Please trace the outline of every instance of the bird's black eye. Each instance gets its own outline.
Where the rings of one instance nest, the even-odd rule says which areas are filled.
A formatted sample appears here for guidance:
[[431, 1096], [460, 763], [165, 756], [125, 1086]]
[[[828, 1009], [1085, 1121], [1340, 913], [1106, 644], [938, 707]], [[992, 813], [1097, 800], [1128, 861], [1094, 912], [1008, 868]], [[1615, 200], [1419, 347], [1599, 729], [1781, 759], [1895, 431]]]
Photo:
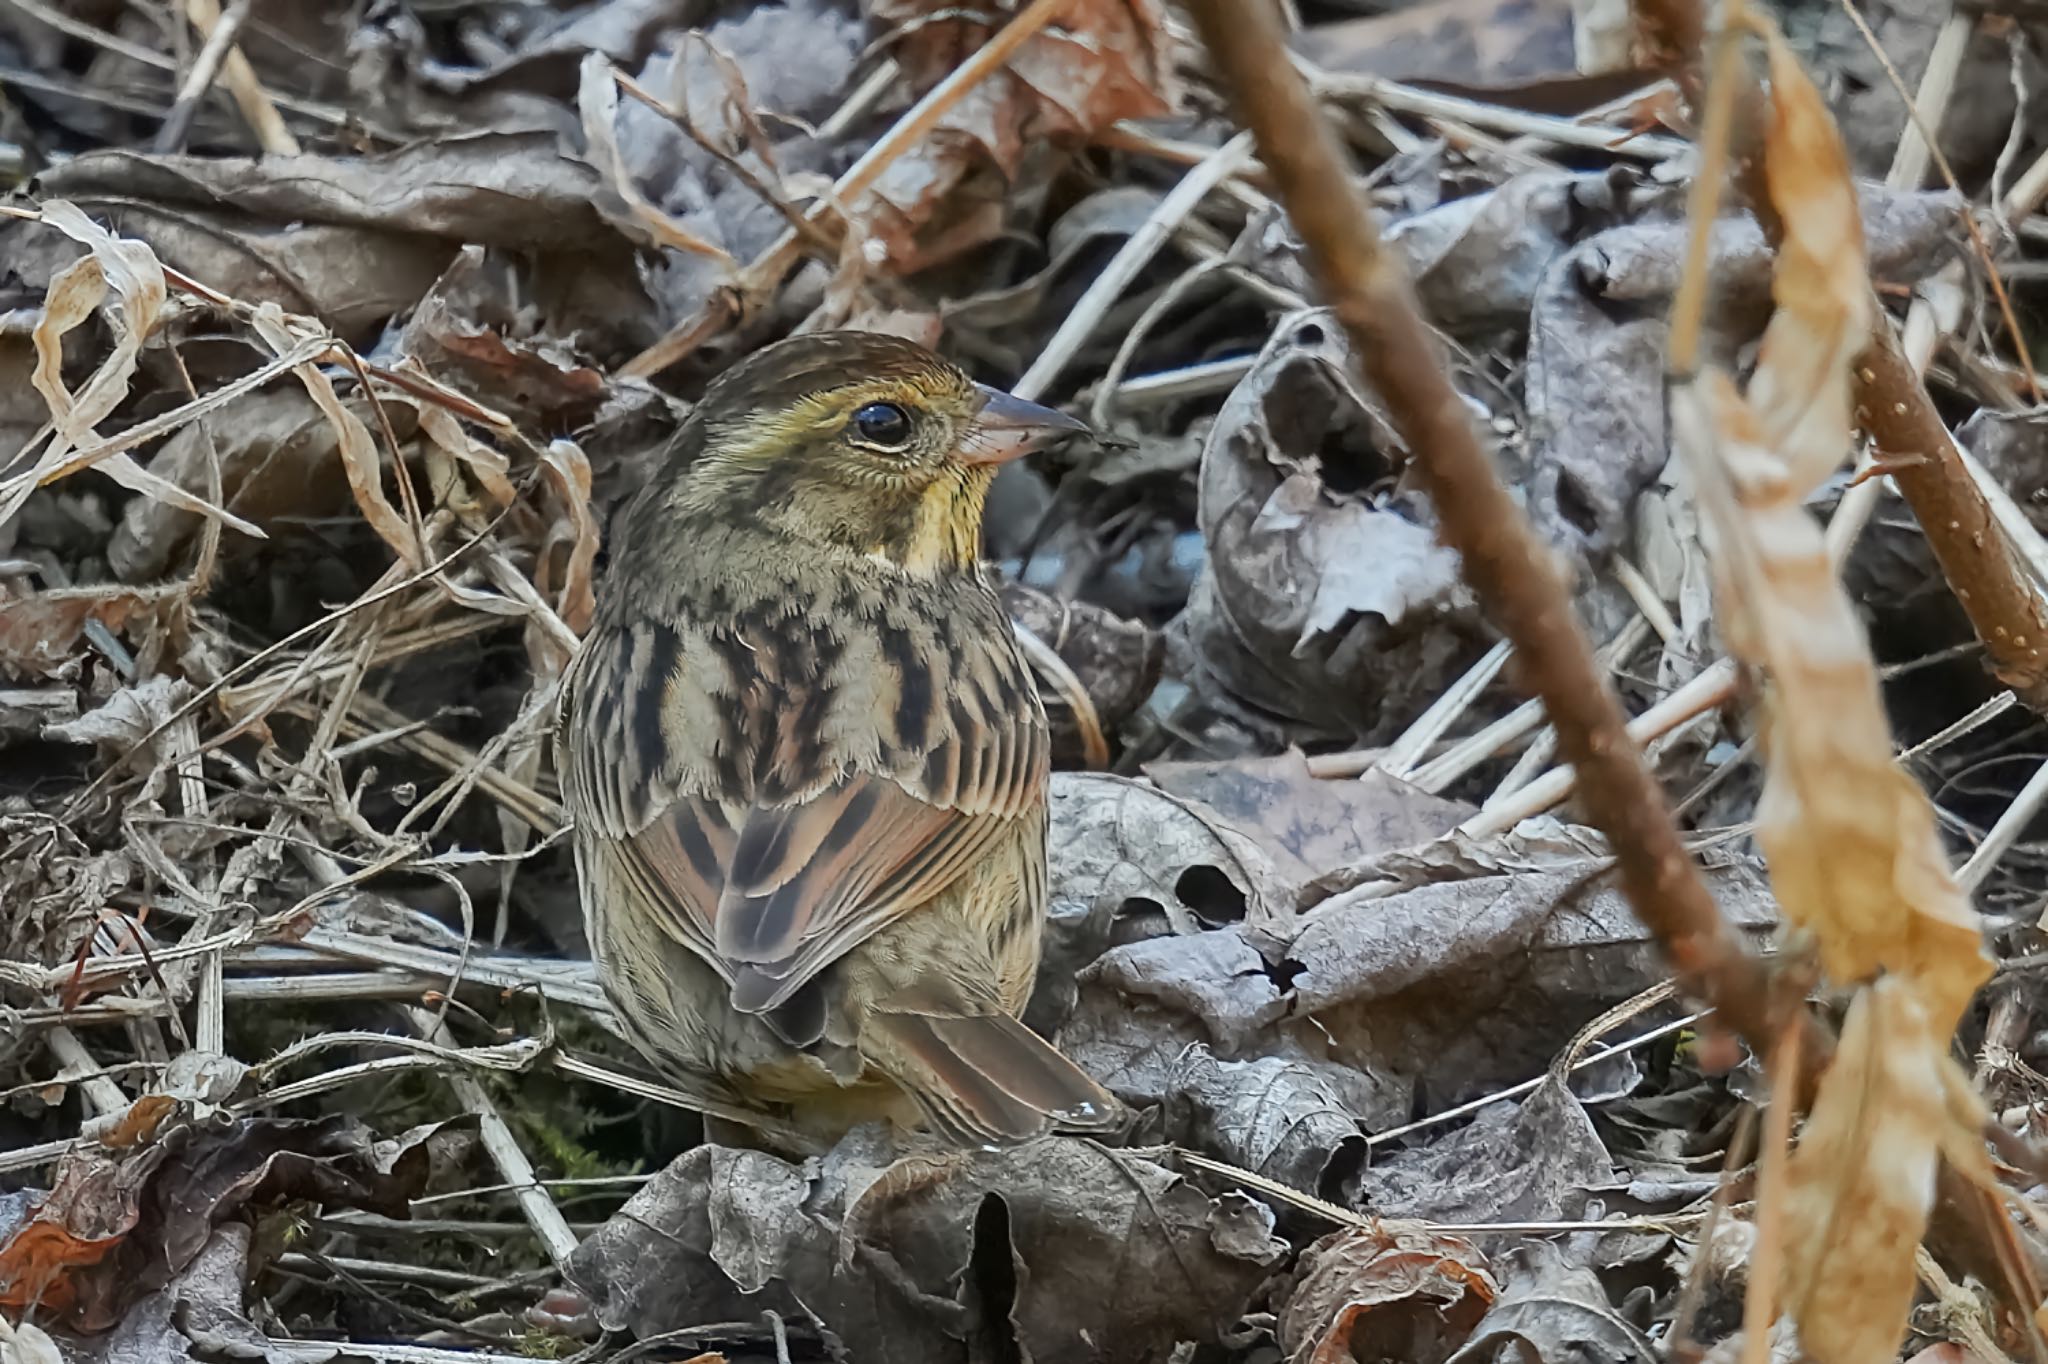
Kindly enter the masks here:
[[912, 424], [908, 413], [899, 405], [889, 402], [876, 402], [864, 405], [855, 412], [852, 423], [854, 431], [863, 443], [889, 450], [899, 450], [908, 445], [911, 436]]

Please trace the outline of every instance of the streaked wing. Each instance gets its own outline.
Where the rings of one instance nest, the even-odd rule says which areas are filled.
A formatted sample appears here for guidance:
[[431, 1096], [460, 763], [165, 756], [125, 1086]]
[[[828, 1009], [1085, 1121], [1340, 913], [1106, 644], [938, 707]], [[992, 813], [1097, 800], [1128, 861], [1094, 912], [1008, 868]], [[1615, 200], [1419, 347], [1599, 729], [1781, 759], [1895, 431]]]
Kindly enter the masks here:
[[1037, 806], [1049, 768], [1049, 735], [999, 610], [990, 604], [985, 629], [942, 643], [924, 617], [884, 609], [861, 630], [782, 618], [725, 632], [634, 621], [587, 645], [575, 679], [583, 728], [568, 769], [573, 804], [626, 849], [627, 873], [649, 902], [665, 909], [668, 930], [731, 981], [735, 1007], [766, 1014], [782, 1006], [824, 967], [904, 911], [930, 900]]

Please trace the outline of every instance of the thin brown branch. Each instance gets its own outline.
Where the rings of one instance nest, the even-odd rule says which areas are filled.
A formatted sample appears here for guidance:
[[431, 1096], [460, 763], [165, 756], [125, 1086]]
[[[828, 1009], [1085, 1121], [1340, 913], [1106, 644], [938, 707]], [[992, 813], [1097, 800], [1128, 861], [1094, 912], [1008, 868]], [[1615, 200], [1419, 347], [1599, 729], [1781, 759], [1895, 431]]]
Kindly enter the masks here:
[[2024, 573], [1921, 382], [1905, 358], [1889, 322], [1882, 322], [1856, 364], [1858, 414], [1891, 478], [1913, 510], [1937, 562], [1983, 644], [1995, 675], [2036, 713], [2048, 713], [2048, 606]]
[[1464, 575], [1521, 660], [1523, 675], [1540, 695], [1575, 771], [1584, 808], [1615, 849], [1624, 890], [1639, 916], [1652, 928], [1687, 988], [1705, 998], [1760, 1054], [1771, 1052], [1789, 1020], [1768, 973], [1724, 920], [1683, 847], [1666, 801], [1625, 730], [1625, 716], [1572, 612], [1563, 574], [1497, 477], [1463, 401], [1451, 385], [1401, 269], [1380, 247], [1370, 207], [1358, 189], [1336, 139], [1289, 57], [1281, 24], [1271, 5], [1233, 0], [1193, 0], [1189, 8], [1304, 244], [1322, 291], [1351, 340], [1362, 374], [1384, 401], [1425, 482], [1447, 541], [1461, 556]]

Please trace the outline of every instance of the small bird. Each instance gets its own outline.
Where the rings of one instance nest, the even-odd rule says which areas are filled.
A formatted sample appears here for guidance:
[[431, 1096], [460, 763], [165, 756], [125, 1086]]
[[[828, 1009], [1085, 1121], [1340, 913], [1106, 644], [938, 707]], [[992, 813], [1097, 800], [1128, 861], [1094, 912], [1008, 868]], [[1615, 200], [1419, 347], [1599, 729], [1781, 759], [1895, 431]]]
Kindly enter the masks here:
[[1088, 429], [1073, 418], [982, 385], [927, 349], [890, 335], [842, 332], [804, 335], [761, 349], [716, 380], [681, 428], [667, 459], [621, 514], [592, 627], [570, 668], [557, 733], [557, 765], [570, 814], [588, 936], [608, 995], [636, 1047], [680, 1080], [728, 1096], [741, 1108], [829, 1139], [857, 1122], [885, 1116], [971, 1146], [1017, 1142], [1058, 1126], [1095, 1129], [1117, 1121], [1117, 1101], [1017, 1018], [1033, 986], [1046, 903], [1049, 725], [1010, 623], [980, 566], [982, 506], [997, 465]]

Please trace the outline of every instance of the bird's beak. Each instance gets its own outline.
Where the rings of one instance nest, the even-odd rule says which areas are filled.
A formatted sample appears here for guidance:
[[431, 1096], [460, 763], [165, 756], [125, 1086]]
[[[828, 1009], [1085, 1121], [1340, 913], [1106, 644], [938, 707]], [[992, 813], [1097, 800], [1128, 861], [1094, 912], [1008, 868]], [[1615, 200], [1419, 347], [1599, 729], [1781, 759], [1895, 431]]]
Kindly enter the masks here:
[[977, 384], [984, 404], [961, 438], [956, 457], [969, 465], [993, 465], [1008, 462], [1072, 436], [1087, 434], [1092, 429], [1079, 419], [990, 387]]

